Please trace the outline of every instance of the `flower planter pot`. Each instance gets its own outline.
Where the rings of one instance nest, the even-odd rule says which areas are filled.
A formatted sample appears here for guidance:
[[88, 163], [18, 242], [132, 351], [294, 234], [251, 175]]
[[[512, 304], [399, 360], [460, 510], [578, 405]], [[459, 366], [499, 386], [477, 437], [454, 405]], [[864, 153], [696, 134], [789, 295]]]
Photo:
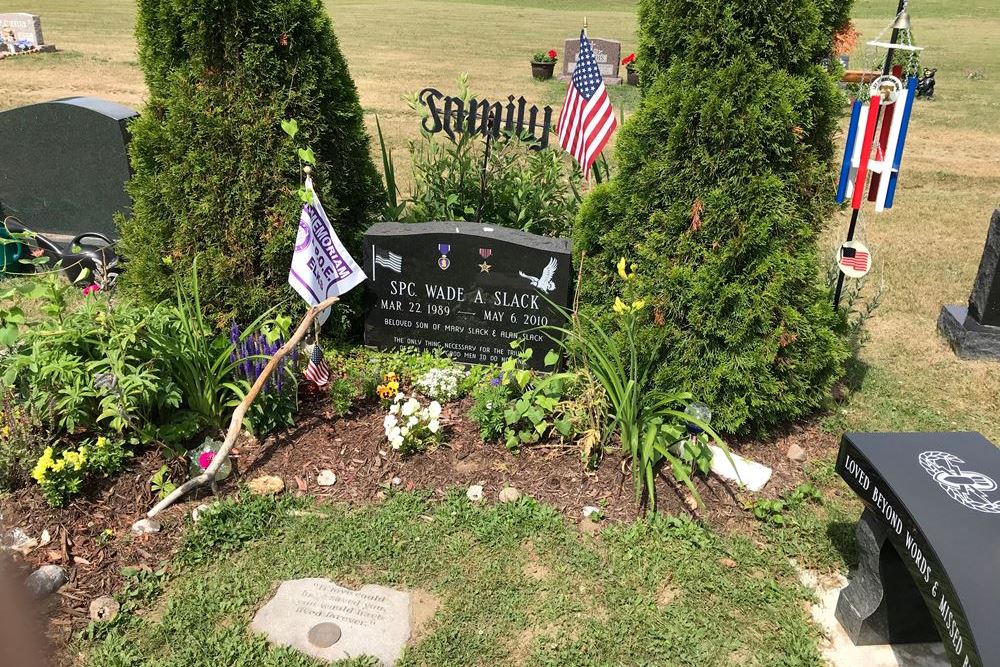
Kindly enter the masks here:
[[553, 78], [554, 68], [556, 63], [542, 63], [532, 62], [531, 64], [533, 77], [537, 80], [547, 80]]
[[638, 86], [639, 81], [639, 77], [637, 69], [634, 66], [630, 65], [626, 69], [627, 73], [627, 77], [626, 81], [627, 85], [634, 86]]

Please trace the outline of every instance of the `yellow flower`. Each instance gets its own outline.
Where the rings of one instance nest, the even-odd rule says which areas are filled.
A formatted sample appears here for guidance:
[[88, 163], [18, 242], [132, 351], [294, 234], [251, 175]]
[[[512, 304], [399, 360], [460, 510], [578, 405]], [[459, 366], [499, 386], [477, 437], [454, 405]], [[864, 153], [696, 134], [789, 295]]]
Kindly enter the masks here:
[[8, 439], [10, 436], [10, 430], [9, 426], [5, 425], [0, 429], [0, 436], [4, 439]]
[[48, 469], [53, 466], [53, 451], [52, 447], [47, 447], [38, 461], [32, 472], [32, 476], [37, 482], [41, 483], [45, 480]]
[[614, 312], [620, 315], [628, 312], [629, 308], [620, 298], [621, 297], [616, 297], [615, 302], [613, 308]]
[[633, 301], [632, 307], [633, 312], [639, 312], [644, 308], [646, 304], [645, 300], [640, 300]]
[[[626, 258], [622, 257], [617, 264], [617, 270], [620, 277], [626, 281], [630, 281], [635, 278], [638, 265], [634, 263], [629, 267], [626, 262]], [[629, 271], [631, 268], [631, 274]]]
[[106, 446], [107, 442], [107, 438], [103, 436], [99, 436], [96, 442], [96, 446], [99, 448], [102, 448]]

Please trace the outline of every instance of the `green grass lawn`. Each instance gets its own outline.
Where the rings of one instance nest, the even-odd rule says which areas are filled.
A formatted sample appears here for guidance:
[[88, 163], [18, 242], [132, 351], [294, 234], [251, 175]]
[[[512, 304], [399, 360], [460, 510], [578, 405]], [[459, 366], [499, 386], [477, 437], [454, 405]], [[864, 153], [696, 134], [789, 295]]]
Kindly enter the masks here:
[[[100, 631], [88, 667], [215, 667], [219, 665], [303, 667], [320, 664], [290, 650], [269, 648], [263, 638], [248, 636], [245, 628], [281, 579], [325, 576], [343, 584], [375, 583], [417, 591], [436, 600], [438, 612], [400, 664], [466, 667], [470, 665], [778, 665], [820, 665], [816, 633], [802, 607], [809, 598], [780, 549], [741, 537], [719, 537], [687, 521], [668, 519], [608, 527], [599, 538], [582, 534], [555, 511], [527, 500], [505, 505], [473, 506], [460, 492], [437, 504], [410, 494], [394, 495], [376, 507], [318, 506], [290, 517], [293, 502], [252, 499], [227, 504], [191, 528], [169, 577], [142, 576], [122, 595], [129, 613]], [[358, 667], [370, 663], [354, 659], [346, 663]]]

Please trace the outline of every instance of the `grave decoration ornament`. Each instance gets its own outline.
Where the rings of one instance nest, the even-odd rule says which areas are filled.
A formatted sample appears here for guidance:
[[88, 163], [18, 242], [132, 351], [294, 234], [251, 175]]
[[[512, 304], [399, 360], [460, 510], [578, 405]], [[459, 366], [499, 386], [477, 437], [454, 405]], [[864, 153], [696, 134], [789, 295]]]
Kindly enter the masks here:
[[[846, 241], [853, 243], [864, 201], [872, 202], [876, 213], [892, 208], [917, 84], [917, 54], [923, 49], [912, 44], [907, 0], [900, 0], [896, 18], [868, 46], [875, 51], [885, 50], [881, 66], [881, 74], [873, 79], [862, 76], [853, 102], [836, 197], [838, 203], [850, 202], [852, 215]], [[851, 272], [845, 271], [843, 263], [838, 262], [841, 269], [834, 297], [835, 306], [839, 306], [845, 276], [858, 277], [866, 275], [848, 266]], [[893, 64], [896, 51], [910, 53], [906, 68]], [[882, 40], [888, 30], [892, 32], [889, 42]]]
[[917, 85], [915, 97], [920, 98], [933, 99], [936, 80], [935, 79], [937, 68], [925, 68], [921, 77]]
[[374, 225], [365, 235], [365, 271], [370, 277], [366, 305], [365, 344], [388, 349], [408, 347], [439, 350], [461, 363], [498, 364], [515, 355], [510, 343], [520, 341], [534, 352], [528, 362], [532, 368], [544, 369], [545, 355], [560, 348], [541, 328], [565, 324], [563, 314], [570, 305], [570, 287], [573, 278], [569, 240], [538, 236], [517, 230], [465, 222], [434, 222], [417, 224], [383, 223]]
[[427, 114], [422, 121], [422, 129], [431, 134], [443, 132], [454, 142], [459, 134], [476, 134], [497, 139], [500, 135], [517, 136], [529, 140], [531, 150], [539, 151], [548, 147], [552, 123], [553, 109], [547, 106], [540, 110], [535, 104], [528, 108], [526, 99], [522, 96], [518, 98], [510, 95], [506, 104], [473, 98], [466, 104], [461, 98], [445, 95], [436, 89], [428, 87], [418, 93], [419, 104], [427, 108]]

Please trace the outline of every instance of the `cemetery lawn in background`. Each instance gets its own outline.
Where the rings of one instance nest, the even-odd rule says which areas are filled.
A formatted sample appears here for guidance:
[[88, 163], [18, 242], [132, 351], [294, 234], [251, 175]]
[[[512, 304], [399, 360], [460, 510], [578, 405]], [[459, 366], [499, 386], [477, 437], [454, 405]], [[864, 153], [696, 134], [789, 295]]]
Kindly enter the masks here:
[[[133, 611], [98, 632], [102, 641], [82, 644], [88, 667], [122, 665], [207, 667], [232, 664], [304, 667], [317, 664], [288, 649], [270, 649], [261, 637], [247, 635], [246, 626], [282, 580], [322, 576], [352, 588], [371, 583], [409, 590], [414, 601], [412, 644], [399, 664], [436, 666], [486, 664], [541, 665], [663, 664], [699, 666], [742, 664], [820, 665], [816, 632], [803, 608], [809, 597], [781, 552], [743, 537], [720, 537], [689, 522], [668, 519], [611, 525], [598, 535], [583, 534], [551, 508], [526, 499], [502, 505], [472, 505], [459, 490], [434, 503], [412, 493], [393, 494], [380, 505], [364, 507], [244, 497], [205, 515], [188, 533], [165, 578], [133, 597]], [[359, 657], [345, 665], [370, 665]], [[225, 567], [210, 570], [219, 558]]]

